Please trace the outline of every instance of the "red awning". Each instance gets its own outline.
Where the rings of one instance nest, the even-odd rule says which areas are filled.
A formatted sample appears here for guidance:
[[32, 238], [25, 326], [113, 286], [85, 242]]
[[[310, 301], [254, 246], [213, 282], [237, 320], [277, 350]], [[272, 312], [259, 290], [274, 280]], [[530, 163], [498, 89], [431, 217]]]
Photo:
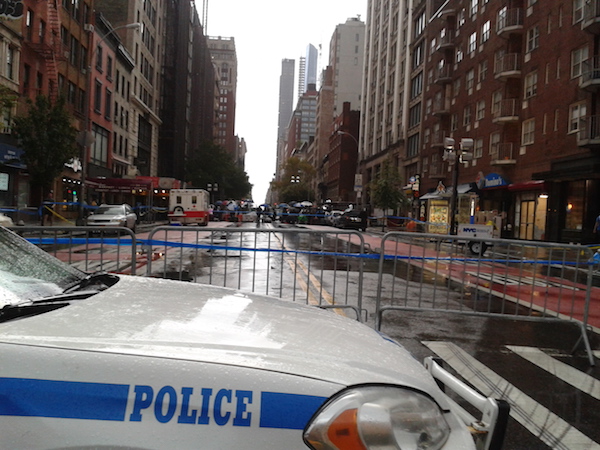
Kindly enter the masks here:
[[510, 184], [508, 187], [509, 190], [514, 191], [540, 190], [546, 190], [547, 186], [544, 180], [533, 180], [519, 183]]

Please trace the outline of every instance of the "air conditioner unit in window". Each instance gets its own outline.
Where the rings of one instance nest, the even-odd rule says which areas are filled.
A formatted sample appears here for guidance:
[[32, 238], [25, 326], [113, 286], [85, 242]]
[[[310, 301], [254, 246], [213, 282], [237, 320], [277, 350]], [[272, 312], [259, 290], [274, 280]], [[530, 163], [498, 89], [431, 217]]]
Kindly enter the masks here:
[[89, 32], [93, 33], [94, 31], [94, 26], [91, 24], [85, 24], [84, 26], [84, 30], [87, 32]]

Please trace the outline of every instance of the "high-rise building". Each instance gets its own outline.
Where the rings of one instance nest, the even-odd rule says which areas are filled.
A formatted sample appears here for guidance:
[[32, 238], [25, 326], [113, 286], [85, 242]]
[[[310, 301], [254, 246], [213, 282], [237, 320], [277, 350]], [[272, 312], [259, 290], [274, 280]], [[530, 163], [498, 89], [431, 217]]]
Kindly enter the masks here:
[[235, 129], [237, 74], [237, 59], [235, 41], [233, 37], [218, 37], [209, 37], [209, 47], [212, 57], [213, 63], [216, 69], [218, 84], [219, 88], [216, 94], [217, 100], [217, 107], [214, 138], [215, 142], [220, 145], [235, 159], [238, 147]]
[[[294, 87], [295, 61], [292, 59], [283, 59], [281, 69], [279, 89], [279, 103], [278, 120], [277, 143], [276, 168], [280, 167], [285, 159], [284, 154], [287, 135], [287, 131], [293, 111], [294, 104]], [[276, 176], [281, 172], [276, 171]]]
[[163, 95], [161, 103], [161, 120], [158, 176], [169, 177], [182, 181], [186, 181], [186, 164], [192, 154], [199, 146], [202, 141], [212, 139], [214, 119], [214, 72], [206, 38], [194, 3], [177, 1], [167, 3], [165, 20], [168, 24], [168, 29], [173, 31], [173, 36], [165, 41], [165, 61], [162, 72], [163, 80]]
[[364, 167], [363, 185], [375, 178], [386, 161], [397, 166], [412, 200], [412, 212], [433, 227], [427, 231], [446, 232], [453, 229], [456, 222], [492, 220], [502, 237], [569, 242], [590, 242], [595, 218], [600, 210], [600, 146], [597, 103], [600, 89], [597, 41], [600, 34], [600, 10], [597, 2], [527, 1], [448, 0], [387, 2], [383, 0], [370, 0], [368, 8], [367, 37], [361, 117], [360, 160]]
[[330, 41], [329, 52], [329, 64], [332, 68], [333, 72], [334, 104], [334, 116], [340, 115], [343, 110], [344, 103], [349, 102], [354, 110], [359, 110], [360, 106], [364, 60], [365, 24], [358, 18], [348, 18], [345, 23], [337, 25]]
[[304, 83], [303, 90], [297, 94], [300, 96], [301, 93], [307, 92], [311, 85], [317, 86], [317, 74], [318, 70], [319, 56], [317, 48], [313, 44], [308, 44], [306, 49], [304, 73]]
[[[423, 33], [421, 29], [413, 29], [412, 20], [414, 8], [413, 1], [390, 2], [385, 0], [369, 0], [366, 29], [363, 82], [361, 104], [359, 159], [361, 170], [363, 186], [367, 186], [378, 174], [386, 160], [398, 167], [405, 142], [419, 129], [412, 126], [409, 133], [406, 113], [408, 106], [406, 91], [407, 78], [414, 69], [423, 66], [423, 54], [418, 54], [423, 48], [416, 49], [414, 59], [410, 59], [410, 46], [413, 42], [405, 36]], [[371, 202], [370, 194], [367, 189], [362, 195], [362, 202], [368, 206]], [[417, 90], [412, 102], [418, 102], [418, 98], [421, 93]], [[416, 156], [405, 162], [411, 165], [417, 161]]]
[[121, 36], [126, 48], [131, 49], [136, 64], [132, 71], [132, 83], [130, 97], [134, 110], [131, 124], [134, 135], [133, 145], [137, 174], [145, 176], [156, 176], [158, 168], [158, 141], [160, 124], [161, 74], [164, 55], [164, 42], [166, 30], [164, 3], [139, 0], [126, 1], [122, 0], [96, 0], [95, 5], [96, 11], [101, 11], [114, 28], [133, 23], [141, 23], [141, 30], [131, 31]]

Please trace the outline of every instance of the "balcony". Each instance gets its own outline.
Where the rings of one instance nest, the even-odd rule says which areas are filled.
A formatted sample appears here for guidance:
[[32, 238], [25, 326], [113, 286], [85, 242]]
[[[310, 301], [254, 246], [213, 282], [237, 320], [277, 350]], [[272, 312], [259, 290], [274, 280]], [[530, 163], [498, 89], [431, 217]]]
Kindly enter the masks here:
[[434, 83], [441, 85], [445, 85], [452, 82], [452, 71], [450, 65], [446, 65], [437, 68], [434, 75]]
[[577, 145], [580, 147], [588, 148], [592, 150], [600, 150], [600, 116], [588, 116], [580, 118], [579, 127], [577, 135]]
[[439, 130], [437, 131], [433, 131], [431, 135], [431, 146], [439, 148], [444, 147], [444, 138], [449, 137], [449, 133], [445, 130]]
[[579, 87], [584, 90], [592, 92], [596, 92], [600, 90], [600, 58], [594, 57], [587, 60], [582, 63], [582, 73], [580, 79], [580, 83]]
[[442, 19], [446, 20], [450, 18], [456, 17], [457, 13], [457, 9], [447, 4], [443, 8], [439, 14], [439, 18]]
[[514, 123], [519, 121], [519, 118], [517, 106], [517, 99], [504, 99], [493, 109], [492, 114], [492, 121], [495, 123]]
[[584, 30], [594, 34], [600, 34], [600, 0], [587, 0], [584, 4], [583, 16], [582, 25], [581, 23], [582, 30]]
[[503, 9], [499, 11], [497, 16], [496, 31], [499, 36], [505, 35], [513, 33], [523, 33], [523, 9], [519, 8], [515, 8], [513, 9]]
[[495, 60], [494, 74], [495, 78], [500, 80], [504, 80], [512, 78], [520, 78], [522, 74], [522, 54], [518, 53], [512, 53], [510, 54], [506, 54], [499, 58]]
[[445, 32], [441, 33], [438, 37], [438, 43], [435, 48], [435, 51], [439, 51], [442, 52], [446, 50], [451, 50], [455, 48], [455, 35], [454, 31], [445, 30]]
[[512, 165], [516, 165], [516, 159], [514, 159], [513, 148], [513, 143], [498, 143], [492, 145], [490, 160], [491, 158], [490, 165], [495, 166]]
[[448, 115], [450, 112], [450, 101], [444, 98], [435, 98], [432, 107], [432, 112], [434, 116], [441, 116]]

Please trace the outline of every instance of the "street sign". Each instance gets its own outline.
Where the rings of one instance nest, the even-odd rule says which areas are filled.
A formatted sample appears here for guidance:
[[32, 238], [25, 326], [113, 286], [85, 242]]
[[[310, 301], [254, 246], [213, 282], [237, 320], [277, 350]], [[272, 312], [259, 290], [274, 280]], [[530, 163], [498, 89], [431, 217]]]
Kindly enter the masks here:
[[362, 192], [362, 187], [363, 189], [362, 182], [362, 174], [355, 174], [354, 191], [357, 192]]

